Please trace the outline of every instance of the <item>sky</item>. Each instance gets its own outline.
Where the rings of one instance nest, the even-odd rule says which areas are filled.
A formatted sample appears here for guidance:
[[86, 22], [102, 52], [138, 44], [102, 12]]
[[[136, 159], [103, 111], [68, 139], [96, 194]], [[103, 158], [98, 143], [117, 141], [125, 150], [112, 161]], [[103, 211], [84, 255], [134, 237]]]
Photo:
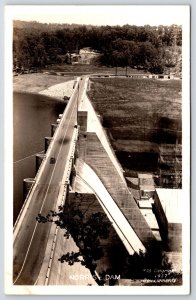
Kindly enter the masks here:
[[170, 25], [174, 24], [181, 25], [184, 19], [184, 14], [188, 7], [189, 6], [155, 6], [123, 5], [113, 6], [115, 5], [106, 6], [92, 5], [88, 6], [76, 5], [68, 5], [60, 6], [56, 5], [52, 6], [28, 6], [30, 5], [23, 6], [19, 6], [12, 7], [12, 11], [11, 13], [14, 20], [37, 21], [43, 23], [64, 23], [73, 24], [71, 23], [80, 24], [103, 25], [119, 25], [121, 26], [127, 24], [140, 26], [149, 24], [153, 26], [160, 25]]

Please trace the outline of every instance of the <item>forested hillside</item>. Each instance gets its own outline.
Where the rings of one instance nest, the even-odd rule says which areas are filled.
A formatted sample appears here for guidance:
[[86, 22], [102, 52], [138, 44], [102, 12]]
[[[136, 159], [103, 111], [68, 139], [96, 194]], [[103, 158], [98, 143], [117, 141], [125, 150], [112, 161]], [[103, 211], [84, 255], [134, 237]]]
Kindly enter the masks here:
[[88, 47], [100, 52], [99, 63], [103, 65], [124, 67], [128, 66], [149, 71], [153, 73], [160, 73], [172, 71], [181, 71], [181, 56], [182, 34], [182, 27], [175, 25], [169, 26], [134, 26], [130, 25], [118, 26], [98, 26], [70, 24], [43, 24], [35, 22], [14, 21], [13, 49], [14, 67], [27, 69], [34, 68], [44, 68], [46, 65], [58, 63], [71, 63], [70, 58], [71, 53], [78, 53], [81, 48]]

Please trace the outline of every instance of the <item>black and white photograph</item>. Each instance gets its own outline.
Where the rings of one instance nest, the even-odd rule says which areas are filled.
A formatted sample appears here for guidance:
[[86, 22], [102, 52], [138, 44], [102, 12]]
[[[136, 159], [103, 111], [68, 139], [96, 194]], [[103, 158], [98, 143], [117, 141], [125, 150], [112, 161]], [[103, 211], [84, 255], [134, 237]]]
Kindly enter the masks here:
[[5, 190], [5, 241], [6, 245], [5, 262], [5, 289], [7, 294], [76, 295], [82, 294], [97, 295], [135, 295], [164, 294], [183, 295], [189, 293], [190, 283], [190, 7], [186, 5], [95, 5], [31, 6], [11, 5], [5, 7], [6, 34], [5, 45], [6, 58], [5, 145], [6, 163]]

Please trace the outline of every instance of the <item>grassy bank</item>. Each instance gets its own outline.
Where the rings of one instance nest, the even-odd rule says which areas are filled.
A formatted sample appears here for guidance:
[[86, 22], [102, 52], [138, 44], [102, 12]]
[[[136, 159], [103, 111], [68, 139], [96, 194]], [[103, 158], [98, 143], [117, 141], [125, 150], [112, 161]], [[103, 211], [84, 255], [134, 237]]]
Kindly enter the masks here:
[[[148, 171], [142, 162], [141, 157], [143, 156], [147, 166], [149, 166], [149, 171], [154, 172], [157, 167], [157, 156], [160, 144], [175, 144], [177, 138], [179, 143], [181, 142], [181, 80], [160, 80], [142, 79], [120, 78], [101, 78], [97, 79], [91, 79], [90, 88], [88, 94], [97, 112], [101, 116], [102, 124], [107, 130], [111, 143], [119, 158], [123, 166], [129, 168], [135, 160], [141, 161], [140, 165], [137, 164], [133, 169], [140, 171]], [[154, 164], [151, 157], [153, 154]], [[121, 161], [121, 156], [123, 157], [123, 161]], [[129, 153], [133, 154], [130, 157]]]
[[114, 143], [119, 140], [131, 140], [148, 141], [154, 143], [173, 143], [177, 136], [181, 136], [181, 80], [170, 80], [166, 81], [143, 79], [117, 78], [105, 78], [103, 79], [91, 79], [91, 88], [89, 92], [89, 96], [96, 110], [102, 117], [104, 127], [108, 128], [110, 133], [110, 137], [114, 139]]

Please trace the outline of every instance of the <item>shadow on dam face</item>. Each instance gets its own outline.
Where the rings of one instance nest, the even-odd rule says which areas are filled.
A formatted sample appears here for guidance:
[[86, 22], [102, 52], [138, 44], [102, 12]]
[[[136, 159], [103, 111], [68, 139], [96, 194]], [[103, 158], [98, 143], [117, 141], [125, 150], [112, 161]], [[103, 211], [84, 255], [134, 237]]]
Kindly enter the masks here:
[[63, 138], [58, 139], [58, 141], [57, 141], [60, 145], [63, 144], [64, 145], [70, 141], [70, 138], [66, 138], [66, 136], [63, 140]]
[[124, 168], [128, 168], [126, 169], [142, 172], [156, 172], [158, 167], [158, 153], [144, 152], [134, 152], [120, 151], [116, 151], [116, 155], [120, 163], [123, 167]]

